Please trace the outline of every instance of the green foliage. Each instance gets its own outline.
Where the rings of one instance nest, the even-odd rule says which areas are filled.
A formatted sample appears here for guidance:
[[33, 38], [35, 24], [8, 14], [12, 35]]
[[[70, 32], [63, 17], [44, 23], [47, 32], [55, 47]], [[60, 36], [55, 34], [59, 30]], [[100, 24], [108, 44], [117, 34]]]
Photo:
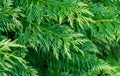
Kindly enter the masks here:
[[21, 22], [17, 19], [21, 13], [20, 14], [21, 10], [20, 7], [16, 7], [16, 8], [11, 7], [13, 2], [14, 1], [8, 0], [3, 0], [1, 1], [0, 2], [0, 30], [3, 31], [7, 31], [5, 32], [10, 31], [15, 31], [15, 29], [20, 29], [22, 26]]
[[[15, 43], [15, 41], [10, 42], [12, 41], [10, 40], [5, 39], [1, 41], [0, 44], [0, 75], [5, 76], [9, 76], [7, 75], [12, 76], [10, 75], [14, 76], [19, 75], [23, 76], [32, 75], [32, 69], [26, 65], [28, 63], [22, 58], [24, 57], [21, 57], [25, 55], [21, 53], [24, 53], [22, 51], [23, 49], [21, 48], [26, 48], [23, 46]], [[21, 50], [17, 50], [19, 49], [17, 48], [21, 49]], [[34, 75], [35, 76], [35, 72], [34, 73], [33, 71]], [[17, 49], [15, 49], [16, 47]]]
[[[120, 51], [120, 30], [119, 32], [120, 26], [120, 10], [119, 8], [120, 4], [120, 0], [0, 0], [0, 41], [1, 39], [0, 46], [0, 75], [5, 76], [120, 76], [120, 69], [119, 67], [120, 63], [120, 57], [119, 59]], [[4, 39], [4, 37], [7, 38], [9, 39]]]

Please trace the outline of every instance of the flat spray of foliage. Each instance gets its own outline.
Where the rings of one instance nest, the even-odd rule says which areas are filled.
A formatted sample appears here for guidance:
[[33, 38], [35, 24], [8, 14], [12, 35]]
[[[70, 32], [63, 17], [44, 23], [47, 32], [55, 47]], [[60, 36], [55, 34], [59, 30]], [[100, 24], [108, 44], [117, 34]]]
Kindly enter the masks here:
[[0, 0], [0, 76], [120, 76], [120, 0]]

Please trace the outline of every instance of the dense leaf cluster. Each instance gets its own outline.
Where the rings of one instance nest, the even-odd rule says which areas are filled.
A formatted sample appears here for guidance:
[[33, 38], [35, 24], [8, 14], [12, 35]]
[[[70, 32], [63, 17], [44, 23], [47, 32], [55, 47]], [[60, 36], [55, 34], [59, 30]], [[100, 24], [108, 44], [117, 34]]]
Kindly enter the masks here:
[[120, 0], [0, 0], [0, 76], [119, 76], [120, 74], [120, 57], [119, 59], [120, 53], [120, 7]]

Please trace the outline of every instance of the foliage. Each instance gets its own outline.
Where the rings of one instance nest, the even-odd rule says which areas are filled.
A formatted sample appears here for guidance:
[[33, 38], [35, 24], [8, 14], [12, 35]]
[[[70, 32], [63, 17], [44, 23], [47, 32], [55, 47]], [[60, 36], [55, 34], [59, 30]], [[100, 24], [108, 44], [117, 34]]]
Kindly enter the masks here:
[[[24, 60], [22, 56], [24, 56], [24, 54], [22, 54], [25, 50], [24, 50], [22, 48], [23, 48], [25, 47], [15, 43], [15, 41], [10, 42], [12, 41], [10, 40], [5, 39], [1, 41], [0, 44], [0, 60], [1, 58], [0, 63], [0, 67], [1, 65], [0, 70], [0, 75], [5, 76], [11, 75], [9, 76], [13, 75], [11, 76], [21, 75], [26, 76], [24, 75], [28, 76], [26, 75], [32, 75], [32, 71], [35, 71], [33, 70], [29, 67], [27, 66], [27, 62]], [[17, 48], [22, 49], [21, 50], [17, 50], [19, 49]], [[35, 72], [33, 72], [34, 74], [35, 76]], [[17, 49], [15, 49], [16, 47]], [[22, 50], [24, 51], [22, 52]]]
[[17, 76], [15, 75], [22, 76], [78, 76], [119, 76], [120, 72], [120, 57], [119, 59], [120, 51], [120, 30], [119, 32], [120, 26], [120, 10], [119, 8], [120, 4], [120, 0], [0, 0], [0, 41], [1, 39], [0, 46], [0, 75], [5, 76]]

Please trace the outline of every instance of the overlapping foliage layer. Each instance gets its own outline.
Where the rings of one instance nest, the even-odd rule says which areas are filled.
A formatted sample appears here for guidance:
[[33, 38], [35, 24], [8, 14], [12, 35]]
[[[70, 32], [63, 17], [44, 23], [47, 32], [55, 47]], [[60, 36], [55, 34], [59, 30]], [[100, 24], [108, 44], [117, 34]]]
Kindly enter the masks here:
[[0, 0], [0, 76], [119, 76], [120, 74], [120, 57], [119, 59], [120, 53], [120, 0]]

